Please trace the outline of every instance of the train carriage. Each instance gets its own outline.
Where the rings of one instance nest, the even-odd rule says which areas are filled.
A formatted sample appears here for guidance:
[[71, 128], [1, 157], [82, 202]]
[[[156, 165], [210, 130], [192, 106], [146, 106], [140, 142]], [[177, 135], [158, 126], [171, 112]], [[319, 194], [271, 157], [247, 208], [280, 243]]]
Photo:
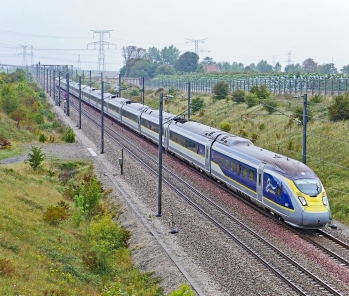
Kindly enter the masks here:
[[148, 107], [144, 105], [139, 103], [135, 103], [131, 102], [131, 103], [124, 104], [122, 107], [121, 114], [122, 112], [121, 119], [122, 123], [124, 124], [133, 130], [140, 134], [141, 132], [140, 126], [141, 116], [142, 112]]
[[210, 170], [209, 157], [211, 146], [213, 142], [212, 135], [218, 136], [216, 135], [224, 132], [217, 129], [195, 122], [178, 118], [173, 120], [169, 127], [169, 140], [168, 149], [179, 157], [188, 161], [189, 163], [210, 175]]

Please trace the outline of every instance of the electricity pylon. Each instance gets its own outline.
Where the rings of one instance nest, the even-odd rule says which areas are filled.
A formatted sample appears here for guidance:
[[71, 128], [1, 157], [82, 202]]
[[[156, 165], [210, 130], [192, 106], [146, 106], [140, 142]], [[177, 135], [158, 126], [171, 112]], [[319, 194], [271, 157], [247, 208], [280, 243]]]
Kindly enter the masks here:
[[95, 34], [99, 34], [99, 41], [87, 44], [87, 49], [89, 45], [94, 45], [94, 49], [95, 49], [97, 44], [99, 47], [98, 62], [97, 71], [105, 71], [106, 65], [105, 58], [104, 45], [107, 45], [109, 50], [109, 46], [114, 44], [116, 49], [116, 44], [104, 41], [104, 34], [109, 34], [109, 38], [110, 36], [110, 31], [113, 31], [111, 30], [90, 30], [93, 31], [93, 38]]

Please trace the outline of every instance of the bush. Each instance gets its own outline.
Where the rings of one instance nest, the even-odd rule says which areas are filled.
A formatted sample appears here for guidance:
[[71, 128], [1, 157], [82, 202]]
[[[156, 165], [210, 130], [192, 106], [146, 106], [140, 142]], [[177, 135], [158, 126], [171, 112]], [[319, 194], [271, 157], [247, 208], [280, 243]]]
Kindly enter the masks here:
[[116, 254], [116, 251], [120, 249], [128, 247], [128, 241], [131, 236], [130, 232], [114, 222], [111, 216], [105, 213], [104, 215], [96, 217], [91, 221], [87, 235], [90, 246], [89, 254], [94, 254], [93, 257], [93, 261], [96, 261], [96, 267], [98, 272], [102, 274], [107, 273], [110, 269], [114, 262], [113, 254]]
[[49, 206], [43, 215], [43, 220], [47, 223], [53, 226], [57, 226], [60, 223], [68, 218], [68, 207], [66, 207], [62, 202], [55, 206]]
[[[293, 111], [292, 117], [295, 119], [296, 119], [301, 122], [303, 122], [303, 108], [302, 106], [298, 106], [294, 108]], [[307, 116], [307, 121], [308, 123], [311, 119], [312, 113], [310, 109], [308, 107], [307, 109], [307, 113], [308, 117]]]
[[328, 112], [330, 119], [334, 121], [345, 120], [349, 119], [349, 93], [347, 92], [348, 93], [338, 95], [333, 98], [334, 100], [333, 104], [328, 107]]
[[258, 99], [265, 99], [269, 98], [271, 94], [269, 93], [267, 88], [266, 85], [259, 85], [261, 86], [255, 85], [250, 89], [250, 93], [257, 95]]
[[256, 97], [258, 96], [252, 93], [250, 93], [245, 96], [245, 101], [247, 104], [249, 109], [250, 108], [254, 106], [258, 105], [259, 101], [258, 97]]
[[231, 129], [232, 125], [228, 122], [221, 122], [219, 128], [223, 131], [229, 132]]
[[314, 94], [316, 95], [312, 96], [308, 102], [309, 106], [310, 105], [321, 103], [324, 101], [324, 96], [320, 94]]
[[240, 103], [245, 102], [245, 91], [240, 89], [238, 89], [232, 93], [232, 100], [235, 102]]
[[74, 130], [70, 127], [68, 125], [68, 128], [67, 126], [63, 135], [63, 140], [68, 143], [72, 143], [75, 142], [75, 135]]
[[28, 155], [28, 161], [30, 166], [35, 170], [40, 166], [42, 162], [45, 158], [45, 154], [42, 152], [42, 148], [40, 146], [40, 148], [32, 146], [31, 148], [31, 152]]
[[276, 109], [278, 105], [277, 101], [273, 100], [266, 100], [265, 102], [264, 109], [270, 114], [271, 114], [277, 111]]
[[226, 98], [229, 92], [229, 87], [227, 83], [223, 81], [220, 81], [216, 83], [213, 88], [213, 92], [215, 96], [216, 99], [220, 100]]
[[47, 141], [47, 139], [48, 139], [46, 135], [42, 134], [40, 134], [39, 139], [39, 141], [43, 143]]
[[204, 101], [202, 98], [198, 97], [194, 98], [191, 102], [191, 107], [192, 113], [196, 113], [195, 112], [200, 110], [205, 106]]

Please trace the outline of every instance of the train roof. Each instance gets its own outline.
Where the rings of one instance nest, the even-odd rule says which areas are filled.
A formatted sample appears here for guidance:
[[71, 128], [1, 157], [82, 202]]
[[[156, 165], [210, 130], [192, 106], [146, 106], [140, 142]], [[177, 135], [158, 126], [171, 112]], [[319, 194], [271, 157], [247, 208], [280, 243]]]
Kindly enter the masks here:
[[[159, 121], [159, 117], [160, 111], [156, 109], [150, 108], [152, 107], [149, 107], [145, 108], [142, 114], [142, 117], [145, 117], [152, 120], [152, 121], [157, 122]], [[165, 122], [175, 118], [175, 115], [172, 114], [167, 112], [162, 112], [163, 122]]]
[[259, 161], [267, 164], [266, 168], [283, 174], [287, 176], [293, 180], [303, 178], [317, 178], [316, 174], [307, 166], [301, 162], [297, 160], [281, 155], [254, 145], [238, 145], [233, 147], [234, 150], [238, 151], [243, 154], [255, 159]]
[[226, 133], [220, 130], [200, 123], [193, 121], [189, 121], [179, 117], [174, 117], [173, 122], [172, 121], [171, 126], [175, 126], [180, 128], [184, 130], [204, 137], [210, 139], [215, 139], [218, 135], [225, 134], [227, 134]]

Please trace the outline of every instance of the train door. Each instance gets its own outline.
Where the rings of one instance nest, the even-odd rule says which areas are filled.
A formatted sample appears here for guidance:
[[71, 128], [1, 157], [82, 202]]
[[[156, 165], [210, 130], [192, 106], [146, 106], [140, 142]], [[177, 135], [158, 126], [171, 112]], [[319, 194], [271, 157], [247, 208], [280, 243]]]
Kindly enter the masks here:
[[205, 168], [206, 172], [210, 174], [211, 170], [210, 169], [210, 154], [211, 146], [212, 142], [211, 141], [207, 141], [209, 142], [206, 142], [205, 149]]
[[263, 202], [262, 200], [263, 194], [263, 171], [266, 164], [264, 163], [260, 163], [257, 172], [257, 187], [256, 185], [257, 191], [257, 197], [258, 201]]
[[164, 136], [163, 139], [163, 146], [167, 152], [168, 144], [168, 138], [169, 128], [168, 130], [169, 125], [167, 124], [165, 124], [163, 128], [163, 133], [164, 131], [163, 136]]

